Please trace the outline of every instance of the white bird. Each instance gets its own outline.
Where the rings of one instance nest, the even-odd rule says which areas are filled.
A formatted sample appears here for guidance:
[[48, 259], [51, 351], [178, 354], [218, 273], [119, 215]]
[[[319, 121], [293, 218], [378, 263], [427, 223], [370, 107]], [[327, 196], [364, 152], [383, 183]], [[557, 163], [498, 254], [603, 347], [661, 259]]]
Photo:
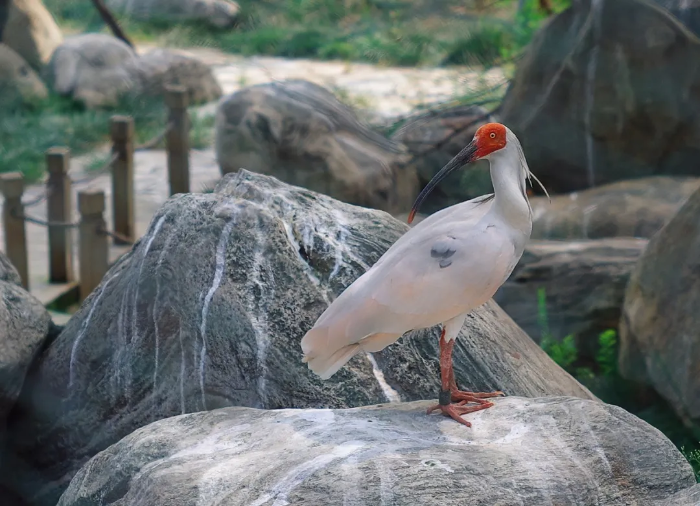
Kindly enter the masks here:
[[324, 379], [331, 377], [359, 351], [376, 352], [395, 342], [406, 332], [442, 324], [440, 362], [442, 386], [438, 404], [429, 409], [428, 413], [437, 410], [468, 426], [472, 426], [461, 415], [490, 407], [494, 404], [483, 399], [504, 395], [500, 392], [481, 393], [458, 391], [452, 366], [452, 348], [468, 313], [489, 300], [510, 275], [521, 256], [532, 230], [532, 212], [526, 192], [526, 180], [532, 176], [519, 141], [510, 129], [499, 123], [488, 123], [477, 130], [472, 141], [444, 167], [440, 170], [418, 196], [407, 221], [411, 223], [418, 208], [432, 189], [451, 172], [466, 164], [482, 159], [489, 160], [494, 193], [446, 208], [428, 217], [397, 240], [372, 267], [345, 290], [323, 313], [301, 341], [304, 358], [310, 369]]

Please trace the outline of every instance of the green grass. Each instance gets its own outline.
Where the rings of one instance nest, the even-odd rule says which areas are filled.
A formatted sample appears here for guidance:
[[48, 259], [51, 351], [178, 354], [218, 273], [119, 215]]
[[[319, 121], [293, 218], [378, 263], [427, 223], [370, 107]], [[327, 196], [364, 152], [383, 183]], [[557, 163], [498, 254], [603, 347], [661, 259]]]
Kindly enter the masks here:
[[597, 351], [593, 362], [583, 360], [579, 355], [573, 335], [567, 336], [560, 340], [553, 337], [549, 330], [545, 291], [541, 288], [538, 292], [538, 320], [541, 331], [540, 346], [554, 361], [573, 376], [604, 402], [619, 406], [655, 427], [667, 436], [677, 447], [693, 467], [696, 479], [700, 484], [700, 430], [687, 428], [674, 413], [672, 408], [664, 399], [649, 388], [624, 379], [619, 375], [617, 367], [618, 351], [617, 331], [610, 329], [599, 334]]
[[[110, 117], [119, 114], [131, 115], [134, 119], [136, 128], [136, 144], [143, 143], [156, 135], [165, 127], [167, 114], [162, 100], [151, 98], [123, 100], [118, 106], [107, 110], [88, 110], [67, 98], [50, 96], [47, 100], [28, 106], [0, 111], [0, 172], [21, 171], [29, 182], [40, 180], [45, 172], [45, 151], [52, 146], [68, 146], [74, 157], [94, 150], [100, 143], [109, 142]], [[198, 148], [211, 145], [214, 117], [192, 116], [191, 147]], [[97, 156], [91, 166], [100, 167], [104, 160]]]
[[[451, 64], [497, 64], [514, 56], [526, 45], [545, 17], [537, 8], [537, 0], [527, 0], [525, 9], [516, 17], [517, 0], [499, 0], [487, 3], [483, 10], [478, 10], [473, 0], [240, 0], [241, 18], [238, 26], [232, 29], [215, 29], [200, 22], [176, 24], [157, 20], [141, 22], [118, 16], [121, 24], [133, 40], [172, 46], [204, 46], [244, 55], [270, 55], [294, 58], [336, 59], [402, 66]], [[104, 29], [102, 22], [89, 0], [45, 0], [45, 4], [61, 25], [75, 31], [95, 31]], [[562, 10], [569, 0], [555, 0], [555, 9]]]

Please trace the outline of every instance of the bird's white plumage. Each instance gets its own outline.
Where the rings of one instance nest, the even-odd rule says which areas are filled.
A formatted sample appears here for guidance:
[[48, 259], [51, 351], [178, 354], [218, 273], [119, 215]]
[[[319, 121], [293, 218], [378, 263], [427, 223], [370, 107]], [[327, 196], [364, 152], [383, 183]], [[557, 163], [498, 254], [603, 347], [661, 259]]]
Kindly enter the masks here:
[[331, 304], [300, 342], [310, 368], [324, 378], [330, 377], [356, 353], [362, 350], [373, 352], [388, 346], [408, 331], [454, 321], [449, 338], [455, 338], [466, 313], [490, 299], [509, 275], [521, 256], [525, 241], [530, 235], [531, 221], [527, 199], [523, 191], [525, 178], [529, 172], [516, 137], [509, 131], [508, 146], [490, 156], [492, 177], [496, 194], [492, 201], [479, 198], [444, 209], [426, 218], [405, 234], [364, 274], [349, 287]]

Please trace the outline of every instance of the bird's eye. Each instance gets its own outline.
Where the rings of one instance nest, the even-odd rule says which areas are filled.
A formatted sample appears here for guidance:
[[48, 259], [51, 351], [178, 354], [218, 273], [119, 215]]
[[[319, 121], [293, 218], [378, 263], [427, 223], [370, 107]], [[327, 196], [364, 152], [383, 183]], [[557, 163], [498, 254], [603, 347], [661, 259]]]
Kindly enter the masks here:
[[495, 132], [491, 132], [490, 134], [490, 138], [493, 139], [497, 138], [496, 137], [496, 136]]

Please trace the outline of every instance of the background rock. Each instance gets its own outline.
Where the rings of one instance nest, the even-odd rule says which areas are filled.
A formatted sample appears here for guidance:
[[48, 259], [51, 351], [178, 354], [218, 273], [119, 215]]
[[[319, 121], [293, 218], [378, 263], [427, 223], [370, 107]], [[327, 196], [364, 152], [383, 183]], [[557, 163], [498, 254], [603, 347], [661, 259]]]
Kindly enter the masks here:
[[4, 271], [0, 276], [0, 337], [0, 432], [3, 432], [6, 417], [14, 405], [20, 393], [27, 371], [49, 332], [51, 321], [49, 314], [41, 303], [21, 287], [18, 275], [5, 256], [0, 253], [0, 270]]
[[[697, 488], [691, 468], [674, 446], [657, 430], [621, 409], [597, 402], [560, 397], [547, 399], [499, 398], [493, 408], [466, 416], [473, 422], [472, 430], [437, 415], [426, 416], [427, 402], [368, 407], [349, 410], [294, 410], [266, 411], [242, 408], [231, 408], [162, 420], [137, 431], [95, 457], [77, 474], [58, 506], [104, 503], [126, 506], [149, 505], [187, 506], [196, 504], [257, 505], [269, 504], [358, 505], [397, 504], [408, 506], [467, 504], [473, 506], [555, 504], [559, 506], [599, 504], [607, 506], [649, 505], [686, 495]], [[693, 506], [693, 502], [675, 502], [674, 506]]]
[[191, 105], [218, 99], [223, 92], [210, 67], [194, 58], [163, 49], [156, 49], [144, 55], [137, 55], [129, 46], [114, 37], [102, 34], [86, 34], [69, 38], [56, 52], [52, 59], [49, 74], [57, 92], [79, 101], [92, 108], [116, 105], [121, 98], [127, 96], [146, 96], [161, 97], [166, 86], [172, 84], [184, 86], [187, 90]]
[[578, 192], [552, 197], [551, 203], [546, 197], [530, 197], [533, 214], [533, 227], [532, 238], [545, 239], [597, 239], [609, 237], [651, 237], [669, 221], [692, 193], [700, 187], [700, 178], [667, 177], [658, 176], [621, 181]]
[[190, 104], [199, 104], [213, 101], [219, 99], [222, 94], [221, 88], [212, 71], [211, 67], [196, 59], [163, 49], [156, 49], [127, 62], [127, 69], [133, 78], [135, 89], [131, 92], [152, 96], [162, 96], [167, 85], [180, 85], [185, 87], [188, 93]]
[[131, 18], [141, 20], [170, 21], [179, 23], [189, 21], [203, 21], [217, 28], [229, 28], [237, 23], [240, 8], [237, 3], [230, 0], [107, 0], [107, 5], [115, 11], [127, 14]]
[[59, 28], [51, 15], [40, 0], [9, 0], [8, 18], [2, 31], [2, 42], [11, 48], [30, 64], [34, 69], [39, 70], [44, 64], [48, 63], [54, 51], [61, 43], [63, 38]]
[[48, 93], [46, 87], [34, 70], [15, 52], [4, 44], [0, 44], [0, 106], [5, 107], [12, 105], [23, 103], [31, 103], [40, 99], [46, 98]]
[[[513, 320], [538, 343], [548, 327], [550, 335], [557, 340], [573, 333], [580, 357], [593, 358], [597, 349], [598, 336], [605, 330], [618, 328], [625, 290], [630, 274], [647, 243], [645, 239], [617, 238], [577, 241], [532, 241], [527, 245], [523, 256], [508, 280], [493, 298]], [[544, 290], [547, 315], [546, 328], [541, 328], [538, 292]]]
[[[409, 166], [417, 173], [421, 190], [435, 174], [473, 139], [474, 134], [479, 127], [486, 123], [499, 121], [498, 117], [479, 106], [458, 106], [421, 116], [406, 123], [392, 135], [392, 139], [405, 145], [410, 153]], [[444, 208], [489, 193], [493, 193], [493, 189], [488, 169], [488, 162], [484, 161], [476, 164], [475, 170], [458, 171], [452, 174], [433, 191], [421, 207], [422, 212], [431, 213]]]
[[644, 254], [633, 272], [626, 292], [620, 329], [620, 372], [624, 377], [649, 384], [670, 403], [678, 415], [689, 425], [700, 425], [700, 314], [698, 310], [700, 306], [700, 190], [692, 195], [674, 218], [656, 235], [651, 239]]
[[136, 55], [130, 47], [120, 40], [106, 34], [90, 33], [67, 38], [55, 52], [51, 60], [48, 71], [49, 77], [55, 91], [62, 95], [70, 96], [90, 107], [97, 107], [116, 104], [118, 98], [132, 88], [134, 80], [124, 64], [135, 60]]
[[666, 9], [690, 30], [697, 36], [700, 35], [700, 0], [654, 0], [655, 3]]
[[216, 122], [216, 151], [223, 173], [234, 172], [241, 168], [265, 174], [273, 175], [281, 180], [325, 194], [346, 202], [392, 212], [408, 211], [419, 189], [415, 169], [403, 167], [402, 162], [406, 160], [405, 147], [383, 137], [358, 121], [353, 112], [323, 87], [299, 79], [248, 87], [225, 98], [219, 105]]
[[700, 41], [664, 10], [644, 1], [624, 0], [593, 2], [598, 7], [591, 11], [591, 0], [580, 0], [552, 19], [537, 33], [522, 59], [500, 110], [503, 122], [511, 127], [521, 140], [530, 166], [551, 192], [568, 192], [623, 179], [652, 175], [700, 175], [700, 75], [697, 65], [688, 63], [700, 61]]
[[[382, 212], [351, 206], [303, 189], [288, 186], [270, 177], [243, 171], [225, 177], [213, 194], [183, 194], [170, 199], [155, 217], [146, 236], [114, 266], [40, 359], [22, 397], [22, 411], [13, 416], [11, 458], [1, 474], [29, 504], [53, 506], [75, 472], [92, 456], [143, 425], [178, 414], [233, 405], [267, 408], [350, 407], [399, 399], [410, 400], [434, 397], [439, 388], [438, 328], [414, 332], [372, 357], [358, 356], [326, 383], [313, 375], [301, 361], [300, 339], [331, 301], [379, 257], [408, 227]], [[483, 391], [498, 389], [515, 396], [569, 395], [592, 399], [591, 394], [560, 368], [492, 301], [468, 317], [455, 349], [455, 372], [461, 386]]]

